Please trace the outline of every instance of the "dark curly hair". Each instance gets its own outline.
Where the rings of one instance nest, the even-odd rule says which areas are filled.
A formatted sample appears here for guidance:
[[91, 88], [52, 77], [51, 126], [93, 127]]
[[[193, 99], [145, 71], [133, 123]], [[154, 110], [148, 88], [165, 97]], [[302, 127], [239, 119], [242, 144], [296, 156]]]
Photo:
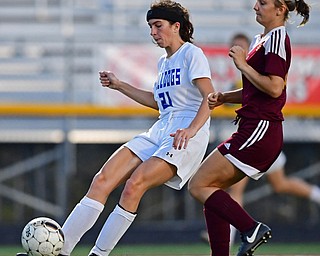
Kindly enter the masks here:
[[[153, 10], [159, 9], [172, 13], [178, 17], [177, 20], [179, 20], [180, 26], [180, 30], [179, 32], [180, 36], [184, 42], [188, 42], [193, 43], [193, 35], [194, 29], [193, 25], [190, 20], [190, 18], [189, 11], [179, 3], [169, 0], [159, 0], [154, 2], [153, 2], [150, 7], [151, 12]], [[175, 22], [171, 20], [167, 20], [172, 24], [176, 23]]]

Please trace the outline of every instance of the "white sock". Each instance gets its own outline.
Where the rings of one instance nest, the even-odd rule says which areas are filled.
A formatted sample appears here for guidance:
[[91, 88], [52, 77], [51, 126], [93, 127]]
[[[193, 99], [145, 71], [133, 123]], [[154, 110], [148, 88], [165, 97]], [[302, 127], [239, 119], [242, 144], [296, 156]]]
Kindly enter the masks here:
[[112, 250], [130, 226], [134, 220], [136, 216], [136, 214], [131, 213], [125, 210], [118, 205], [117, 205], [106, 221], [96, 241], [95, 246], [91, 249], [90, 253], [93, 253], [99, 256], [107, 256]]
[[313, 186], [311, 192], [310, 196], [310, 200], [311, 200], [319, 204], [320, 204], [320, 188], [316, 186]]
[[234, 244], [235, 238], [237, 231], [237, 230], [234, 226], [230, 225], [230, 249]]
[[65, 238], [64, 245], [62, 249], [61, 254], [66, 255], [70, 255], [72, 251], [83, 235], [93, 226], [100, 214], [104, 210], [104, 205], [99, 202], [94, 200], [87, 197], [84, 197], [76, 206], [68, 217], [63, 225], [62, 230], [64, 234]]

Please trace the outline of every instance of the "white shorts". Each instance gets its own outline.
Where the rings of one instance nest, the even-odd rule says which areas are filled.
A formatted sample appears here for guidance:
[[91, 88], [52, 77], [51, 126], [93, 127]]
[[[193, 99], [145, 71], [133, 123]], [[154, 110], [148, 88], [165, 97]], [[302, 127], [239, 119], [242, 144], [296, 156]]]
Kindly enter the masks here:
[[281, 151], [280, 155], [278, 157], [268, 170], [266, 173], [267, 175], [271, 173], [280, 169], [284, 168], [286, 162], [286, 158], [285, 154]]
[[177, 150], [172, 147], [173, 139], [170, 134], [182, 128], [187, 128], [194, 118], [189, 116], [176, 116], [172, 115], [167, 118], [160, 119], [150, 128], [148, 132], [141, 133], [128, 142], [123, 144], [138, 156], [143, 162], [153, 156], [160, 158], [177, 167], [177, 175], [164, 184], [170, 187], [179, 190], [183, 187], [190, 177], [197, 171], [204, 156], [209, 142], [209, 132], [210, 120], [208, 119], [207, 121], [194, 137], [189, 140], [188, 145], [186, 149]]

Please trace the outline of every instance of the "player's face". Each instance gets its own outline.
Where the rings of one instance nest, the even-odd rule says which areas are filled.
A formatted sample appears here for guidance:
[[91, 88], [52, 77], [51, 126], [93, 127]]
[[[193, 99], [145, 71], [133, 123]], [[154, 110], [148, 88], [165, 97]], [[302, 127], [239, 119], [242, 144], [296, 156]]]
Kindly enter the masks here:
[[164, 48], [170, 47], [175, 37], [174, 36], [174, 25], [171, 25], [169, 21], [161, 19], [150, 19], [148, 23], [150, 28], [150, 34], [159, 47]]
[[256, 14], [256, 18], [257, 22], [264, 26], [265, 28], [269, 28], [271, 29], [282, 24], [284, 20], [279, 14], [281, 14], [281, 9], [283, 9], [284, 8], [279, 8], [275, 6], [275, 1], [277, 0], [257, 0], [257, 1], [253, 9], [255, 10]]

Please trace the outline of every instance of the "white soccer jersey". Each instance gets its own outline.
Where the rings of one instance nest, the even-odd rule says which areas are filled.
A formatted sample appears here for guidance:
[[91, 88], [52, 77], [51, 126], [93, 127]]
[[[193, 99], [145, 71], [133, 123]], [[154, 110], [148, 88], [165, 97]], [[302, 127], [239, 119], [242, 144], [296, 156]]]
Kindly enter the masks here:
[[192, 81], [197, 78], [207, 78], [211, 79], [209, 64], [202, 50], [190, 43], [186, 43], [168, 59], [165, 55], [161, 57], [158, 63], [158, 78], [154, 86], [154, 97], [158, 104], [159, 108], [160, 117], [147, 132], [138, 135], [124, 145], [137, 155], [143, 162], [152, 157], [157, 157], [177, 167], [177, 174], [171, 179], [164, 184], [175, 189], [181, 189], [198, 168], [205, 154], [209, 139], [210, 117], [195, 135], [189, 140], [187, 149], [178, 150], [173, 148], [173, 137], [170, 135], [180, 129], [187, 128], [197, 114], [203, 98], [198, 88], [194, 85]]
[[203, 52], [199, 47], [187, 42], [182, 45], [178, 51], [168, 58], [164, 55], [159, 59], [158, 66], [158, 78], [154, 85], [154, 97], [158, 104], [160, 116], [161, 118], [171, 112], [191, 111], [197, 113], [203, 98], [198, 88], [194, 85], [192, 81], [197, 78], [204, 78], [206, 77], [211, 79], [211, 74], [208, 61]]

